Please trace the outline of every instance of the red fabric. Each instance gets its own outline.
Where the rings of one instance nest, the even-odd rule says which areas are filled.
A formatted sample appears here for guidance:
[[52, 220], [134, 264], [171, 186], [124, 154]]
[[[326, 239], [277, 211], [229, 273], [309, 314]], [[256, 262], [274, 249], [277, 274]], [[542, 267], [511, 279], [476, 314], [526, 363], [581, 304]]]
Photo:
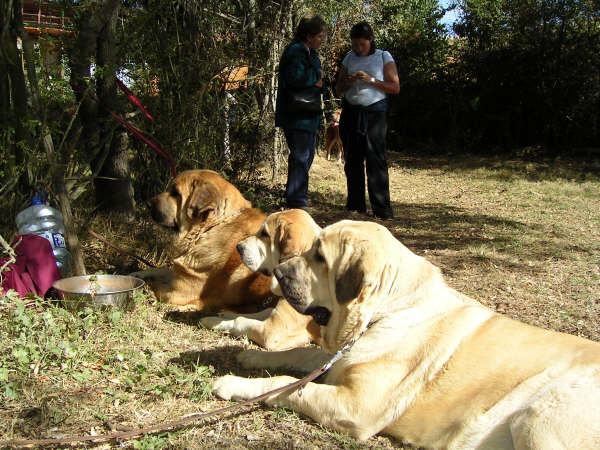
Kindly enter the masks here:
[[170, 154], [166, 152], [163, 148], [150, 138], [146, 136], [140, 131], [134, 127], [114, 112], [109, 110], [108, 112], [119, 122], [127, 129], [130, 131], [144, 143], [149, 146], [153, 149], [162, 157], [167, 160], [171, 168], [174, 178], [177, 174], [174, 162]]
[[[157, 153], [169, 163], [174, 178], [177, 174], [177, 172], [174, 161], [171, 155], [166, 151], [157, 143], [153, 140], [145, 135], [121, 117], [112, 111], [107, 109], [109, 113], [127, 129], [130, 131], [144, 143], [152, 148]], [[73, 89], [79, 92], [83, 95], [89, 95], [90, 98], [99, 103], [99, 99], [92, 93], [85, 90], [81, 87], [75, 84], [71, 79], [70, 83]]]
[[[23, 235], [21, 236], [16, 236], [12, 244], [16, 254], [16, 262], [8, 265], [9, 270], [5, 269], [2, 273], [2, 289], [0, 289], [0, 294], [4, 295], [5, 291], [12, 289], [16, 290], [21, 297], [28, 293], [33, 293], [43, 297], [54, 283], [61, 277], [53, 254], [51, 245], [47, 239], [37, 235]], [[4, 259], [0, 264], [3, 265], [8, 259]]]
[[135, 106], [149, 119], [154, 123], [156, 123], [154, 119], [145, 108], [141, 102], [125, 85], [120, 79], [116, 78], [117, 84], [127, 97], [130, 102]]

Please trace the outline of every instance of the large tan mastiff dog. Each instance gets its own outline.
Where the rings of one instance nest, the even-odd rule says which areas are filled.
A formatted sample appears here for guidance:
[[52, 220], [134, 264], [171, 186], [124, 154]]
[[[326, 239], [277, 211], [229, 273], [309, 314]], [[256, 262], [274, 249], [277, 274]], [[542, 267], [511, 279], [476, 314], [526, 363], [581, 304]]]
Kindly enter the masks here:
[[[299, 209], [292, 209], [274, 213], [268, 216], [256, 234], [241, 241], [237, 246], [242, 261], [250, 270], [271, 276], [276, 266], [286, 260], [303, 253], [311, 248], [321, 229], [307, 212]], [[246, 335], [259, 345], [269, 350], [283, 350], [305, 345], [311, 342], [319, 342], [319, 327], [310, 316], [300, 314], [282, 297], [274, 308], [268, 308], [256, 314], [239, 315], [227, 313], [222, 313], [217, 316], [211, 316], [201, 319], [201, 323], [206, 327], [221, 330], [236, 336]], [[277, 280], [272, 277], [271, 291], [278, 296], [282, 296]]]
[[246, 312], [259, 310], [265, 301], [272, 296], [270, 289], [271, 277], [250, 271], [242, 262], [236, 247], [239, 242], [257, 232], [266, 216], [261, 210], [254, 208], [235, 187], [216, 173], [208, 170], [192, 170], [180, 173], [175, 179], [171, 189], [156, 196], [150, 202], [150, 208], [153, 219], [159, 224], [176, 232], [174, 244], [176, 255], [171, 268], [159, 268], [131, 274], [145, 279], [158, 298], [171, 304], [201, 311], [212, 312], [227, 310]]
[[[325, 228], [311, 250], [278, 266], [274, 272], [288, 301], [300, 312], [313, 315], [321, 326], [322, 348], [333, 354], [357, 337], [355, 345], [328, 371], [324, 384], [309, 383], [300, 394], [296, 391], [274, 395], [266, 400], [267, 404], [288, 406], [320, 423], [363, 440], [381, 432], [418, 447], [465, 449], [477, 448], [486, 449], [600, 449], [600, 344], [570, 335], [533, 327], [497, 314], [447, 286], [437, 268], [402, 245], [383, 227], [375, 223], [342, 221]], [[217, 379], [213, 386], [215, 394], [224, 399], [247, 399], [292, 382], [294, 378], [283, 376], [255, 379], [226, 376]], [[242, 354], [242, 361], [249, 366], [293, 366], [296, 349], [287, 352]], [[309, 360], [305, 354], [299, 366]]]

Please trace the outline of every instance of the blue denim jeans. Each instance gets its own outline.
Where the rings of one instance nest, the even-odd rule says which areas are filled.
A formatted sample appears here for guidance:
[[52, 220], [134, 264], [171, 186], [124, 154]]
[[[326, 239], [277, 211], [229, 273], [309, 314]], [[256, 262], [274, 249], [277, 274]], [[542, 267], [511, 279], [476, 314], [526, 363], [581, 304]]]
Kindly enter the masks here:
[[314, 157], [317, 144], [317, 134], [313, 132], [293, 129], [284, 129], [284, 133], [290, 152], [288, 159], [288, 174], [285, 195], [286, 201], [286, 205], [291, 208], [296, 208], [308, 205], [307, 200], [309, 173]]

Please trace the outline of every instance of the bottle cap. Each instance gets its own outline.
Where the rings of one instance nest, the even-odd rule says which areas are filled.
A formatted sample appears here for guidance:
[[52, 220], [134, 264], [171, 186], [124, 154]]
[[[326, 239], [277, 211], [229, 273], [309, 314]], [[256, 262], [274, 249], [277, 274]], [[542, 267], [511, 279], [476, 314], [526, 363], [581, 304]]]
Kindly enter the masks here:
[[38, 205], [45, 204], [48, 198], [48, 194], [45, 190], [41, 190], [37, 195], [33, 197], [31, 204], [34, 205]]

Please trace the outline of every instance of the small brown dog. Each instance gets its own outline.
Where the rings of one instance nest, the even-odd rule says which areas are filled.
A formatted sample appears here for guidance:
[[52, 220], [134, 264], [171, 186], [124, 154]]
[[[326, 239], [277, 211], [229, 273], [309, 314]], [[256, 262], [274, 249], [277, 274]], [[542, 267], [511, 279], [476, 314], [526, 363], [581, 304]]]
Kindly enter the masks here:
[[332, 120], [329, 124], [326, 130], [325, 135], [325, 152], [327, 160], [330, 160], [333, 154], [334, 148], [337, 143], [338, 149], [338, 156], [337, 161], [341, 162], [345, 161], [342, 141], [340, 137], [339, 130], [339, 122], [341, 113], [341, 109], [339, 109], [334, 112], [332, 116]]

